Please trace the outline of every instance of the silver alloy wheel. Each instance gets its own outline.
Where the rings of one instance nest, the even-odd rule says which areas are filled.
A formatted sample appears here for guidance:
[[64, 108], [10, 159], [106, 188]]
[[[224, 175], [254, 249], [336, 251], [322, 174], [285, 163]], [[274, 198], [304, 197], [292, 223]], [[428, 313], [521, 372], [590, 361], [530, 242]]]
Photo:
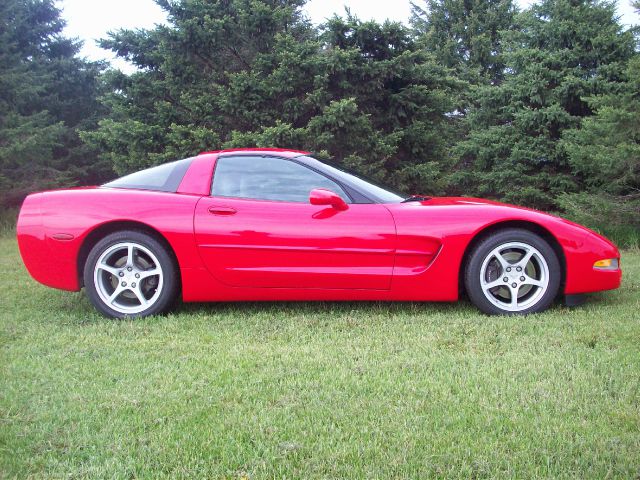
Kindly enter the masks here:
[[543, 255], [537, 249], [530, 245], [522, 242], [509, 242], [498, 246], [485, 257], [480, 270], [480, 283], [483, 294], [492, 304], [505, 311], [516, 312], [525, 310], [535, 305], [543, 297], [549, 286], [549, 268]]
[[111, 246], [102, 253], [98, 259], [94, 268], [94, 285], [101, 300], [110, 308], [120, 313], [127, 314], [137, 314], [150, 308], [159, 299], [163, 286], [163, 272], [159, 260], [150, 250], [141, 244], [130, 242], [122, 242]]

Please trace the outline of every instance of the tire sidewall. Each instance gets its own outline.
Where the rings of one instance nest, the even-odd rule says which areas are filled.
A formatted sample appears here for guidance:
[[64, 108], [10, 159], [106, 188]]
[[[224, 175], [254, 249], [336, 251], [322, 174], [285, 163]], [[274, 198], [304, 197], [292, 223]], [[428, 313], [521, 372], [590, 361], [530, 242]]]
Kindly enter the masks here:
[[[89, 299], [96, 309], [106, 316], [116, 318], [138, 318], [161, 313], [170, 307], [177, 295], [178, 286], [177, 269], [174, 261], [167, 251], [166, 247], [153, 237], [143, 232], [130, 230], [115, 232], [106, 236], [95, 244], [91, 250], [84, 265], [83, 275], [85, 291]], [[133, 314], [122, 313], [111, 308], [103, 302], [98, 293], [94, 281], [94, 271], [97, 261], [105, 250], [114, 245], [123, 242], [130, 242], [137, 243], [151, 250], [158, 260], [163, 274], [163, 288], [156, 302], [146, 310]]]
[[[466, 291], [471, 301], [484, 313], [496, 315], [522, 315], [544, 311], [553, 303], [559, 292], [562, 275], [561, 265], [554, 250], [543, 238], [529, 231], [520, 229], [507, 229], [492, 234], [480, 242], [473, 250], [466, 265], [464, 277]], [[487, 299], [480, 285], [480, 277], [482, 265], [487, 255], [498, 246], [510, 242], [521, 242], [536, 248], [542, 255], [547, 263], [549, 271], [549, 282], [546, 292], [535, 304], [524, 310], [514, 312], [501, 309]]]

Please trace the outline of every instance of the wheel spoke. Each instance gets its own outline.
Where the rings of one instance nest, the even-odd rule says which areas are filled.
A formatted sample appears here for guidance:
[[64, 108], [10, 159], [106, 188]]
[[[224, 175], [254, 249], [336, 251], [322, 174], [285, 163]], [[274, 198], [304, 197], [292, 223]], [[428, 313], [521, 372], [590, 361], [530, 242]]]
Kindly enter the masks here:
[[532, 285], [538, 287], [544, 287], [545, 283], [545, 282], [533, 278], [528, 275], [525, 274], [525, 281], [521, 283], [524, 285]]
[[157, 268], [152, 268], [154, 269], [140, 271], [139, 274], [139, 278], [140, 280], [153, 276], [159, 275], [161, 274], [161, 270]]
[[531, 249], [527, 251], [523, 257], [523, 258], [518, 261], [518, 265], [524, 270], [526, 269], [527, 265], [529, 262], [534, 253]]
[[128, 289], [131, 290], [137, 298], [140, 303], [142, 306], [146, 306], [148, 302], [148, 301], [144, 296], [139, 286], [134, 287], [136, 288], [132, 288]]
[[500, 251], [496, 251], [494, 254], [495, 258], [497, 259], [501, 266], [503, 270], [503, 274], [507, 267], [511, 266], [510, 262], [504, 257], [502, 255]]
[[108, 301], [109, 304], [113, 304], [113, 303], [116, 299], [116, 298], [126, 289], [119, 284], [118, 284], [113, 293], [109, 296]]
[[134, 245], [132, 244], [128, 244], [127, 247], [127, 251], [126, 266], [129, 267], [133, 267], [134, 265], [134, 256], [133, 258], [134, 252]]
[[107, 272], [116, 277], [117, 277], [119, 273], [119, 269], [118, 269], [107, 264], [102, 262], [96, 265], [96, 268], [103, 270]]
[[496, 287], [500, 286], [504, 286], [504, 283], [502, 279], [498, 279], [493, 281], [485, 283], [483, 281], [482, 288], [485, 290], [490, 290]]
[[518, 292], [519, 288], [518, 287], [512, 288], [514, 287], [509, 287], [510, 292], [511, 296], [510, 306], [515, 309], [518, 305]]

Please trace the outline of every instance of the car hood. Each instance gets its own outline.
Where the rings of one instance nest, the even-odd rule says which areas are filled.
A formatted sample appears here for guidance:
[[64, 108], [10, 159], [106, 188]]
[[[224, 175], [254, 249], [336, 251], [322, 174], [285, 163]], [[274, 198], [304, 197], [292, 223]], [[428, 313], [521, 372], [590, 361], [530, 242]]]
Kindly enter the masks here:
[[528, 209], [525, 207], [520, 207], [496, 201], [471, 197], [430, 197], [426, 200], [413, 202], [407, 202], [406, 205], [433, 206], [446, 206], [457, 205], [461, 206], [470, 205], [498, 205], [516, 208], [521, 208]]
[[584, 228], [583, 226], [575, 223], [553, 214], [527, 207], [510, 204], [502, 202], [485, 199], [470, 197], [430, 197], [428, 200], [403, 203], [401, 205], [417, 207], [474, 207], [474, 209], [485, 207], [489, 207], [493, 209], [497, 209], [501, 211], [508, 210], [519, 212], [527, 212], [564, 221], [575, 225]]
[[394, 210], [396, 213], [402, 211], [404, 215], [421, 217], [423, 211], [425, 215], [429, 215], [429, 207], [440, 210], [444, 208], [450, 207], [452, 211], [447, 213], [447, 217], [463, 219], [471, 224], [476, 220], [484, 221], [488, 224], [501, 221], [516, 220], [530, 221], [555, 231], [553, 226], [563, 225], [567, 228], [572, 229], [574, 233], [579, 235], [590, 234], [605, 242], [612, 247], [616, 248], [614, 243], [593, 230], [559, 216], [531, 208], [485, 199], [470, 197], [433, 197], [426, 200], [398, 204]]

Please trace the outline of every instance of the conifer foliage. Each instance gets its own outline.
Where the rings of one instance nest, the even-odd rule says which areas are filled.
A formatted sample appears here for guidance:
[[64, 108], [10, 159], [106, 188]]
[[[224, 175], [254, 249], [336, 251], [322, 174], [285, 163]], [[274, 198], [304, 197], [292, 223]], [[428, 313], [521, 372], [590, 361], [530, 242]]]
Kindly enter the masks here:
[[60, 35], [64, 24], [60, 17], [60, 12], [51, 0], [3, 0], [0, 4], [0, 193], [4, 204], [18, 203], [26, 192], [56, 185], [95, 181], [109, 171], [110, 167], [96, 159], [97, 153], [81, 142], [78, 136], [78, 129], [94, 127], [102, 109], [97, 100], [98, 81], [101, 65], [78, 58], [80, 43]]
[[514, 17], [517, 12], [512, 0], [426, 0], [422, 3], [414, 4], [412, 23], [417, 32], [419, 38], [427, 50], [433, 51], [440, 63], [457, 70], [458, 74], [474, 83], [484, 80], [499, 84], [504, 75], [505, 67], [502, 49], [501, 36], [514, 27]]
[[601, 95], [616, 95], [625, 89], [625, 71], [628, 62], [634, 55], [634, 39], [631, 31], [624, 31], [616, 19], [614, 5], [596, 0], [544, 0], [516, 16], [517, 27], [505, 33], [502, 41], [505, 54], [505, 78], [501, 84], [481, 87], [476, 91], [466, 120], [469, 132], [468, 137], [454, 147], [460, 159], [459, 171], [452, 176], [458, 189], [468, 189], [484, 195], [543, 209], [558, 208], [556, 200], [561, 193], [582, 191], [585, 186], [584, 179], [575, 175], [565, 145], [561, 140], [565, 130], [580, 128], [584, 119], [595, 114], [588, 98]]
[[301, 15], [300, 0], [162, 2], [171, 24], [148, 31], [120, 31], [102, 44], [138, 65], [142, 71], [130, 76], [114, 75], [108, 102], [114, 114], [101, 122], [98, 130], [84, 137], [107, 154], [119, 172], [125, 172], [206, 149], [225, 147], [280, 146], [311, 150], [410, 190], [425, 189], [444, 192], [444, 156], [451, 124], [446, 114], [453, 109], [453, 92], [462, 85], [432, 55], [417, 46], [411, 31], [400, 23], [362, 22], [351, 16], [332, 18], [317, 30]]

